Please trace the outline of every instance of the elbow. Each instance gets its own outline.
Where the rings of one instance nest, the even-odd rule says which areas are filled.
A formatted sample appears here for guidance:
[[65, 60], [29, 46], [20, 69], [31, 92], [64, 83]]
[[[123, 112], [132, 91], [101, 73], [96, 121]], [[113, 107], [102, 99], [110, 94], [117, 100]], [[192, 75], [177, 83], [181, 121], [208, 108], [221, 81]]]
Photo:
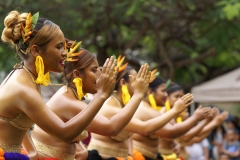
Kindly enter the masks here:
[[119, 128], [111, 126], [112, 127], [110, 127], [107, 129], [105, 129], [103, 134], [102, 135], [111, 137], [116, 136], [118, 135], [121, 130]]
[[140, 134], [144, 136], [148, 136], [154, 134], [154, 131], [150, 128], [145, 127], [147, 128], [139, 130], [141, 133]]
[[105, 136], [114, 137], [112, 136], [117, 136], [118, 135], [120, 131], [114, 130], [110, 130], [108, 131], [107, 131]]
[[172, 133], [166, 134], [167, 135], [163, 137], [170, 139], [174, 139], [179, 138], [179, 135], [176, 133], [170, 132]]
[[184, 142], [188, 142], [191, 138], [187, 136], [182, 136], [181, 138], [180, 136], [180, 140]]

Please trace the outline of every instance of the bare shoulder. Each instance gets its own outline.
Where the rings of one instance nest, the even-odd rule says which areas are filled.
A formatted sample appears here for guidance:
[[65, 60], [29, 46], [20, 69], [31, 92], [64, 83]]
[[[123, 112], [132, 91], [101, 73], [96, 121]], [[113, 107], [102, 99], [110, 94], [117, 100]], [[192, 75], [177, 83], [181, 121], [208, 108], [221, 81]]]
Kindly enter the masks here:
[[160, 115], [159, 111], [153, 109], [153, 107], [152, 109], [150, 105], [143, 101], [142, 101], [139, 106], [134, 116], [134, 117], [144, 121], [160, 116]]

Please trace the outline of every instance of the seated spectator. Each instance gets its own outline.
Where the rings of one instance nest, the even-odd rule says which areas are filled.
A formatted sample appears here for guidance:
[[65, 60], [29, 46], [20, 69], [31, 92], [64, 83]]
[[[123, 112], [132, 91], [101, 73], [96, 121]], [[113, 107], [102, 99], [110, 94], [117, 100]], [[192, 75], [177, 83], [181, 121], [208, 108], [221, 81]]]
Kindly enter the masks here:
[[222, 152], [228, 156], [229, 158], [229, 160], [238, 160], [240, 157], [240, 144], [238, 140], [236, 138], [237, 135], [237, 131], [233, 129], [228, 129], [226, 133], [226, 140], [223, 144]]

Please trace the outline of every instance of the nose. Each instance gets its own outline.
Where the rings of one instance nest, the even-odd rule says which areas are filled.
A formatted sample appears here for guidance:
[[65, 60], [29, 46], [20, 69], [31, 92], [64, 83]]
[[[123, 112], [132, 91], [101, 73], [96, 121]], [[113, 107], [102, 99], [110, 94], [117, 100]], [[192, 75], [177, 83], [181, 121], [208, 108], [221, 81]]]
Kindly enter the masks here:
[[61, 54], [62, 54], [62, 57], [66, 58], [67, 54], [67, 53], [64, 49]]

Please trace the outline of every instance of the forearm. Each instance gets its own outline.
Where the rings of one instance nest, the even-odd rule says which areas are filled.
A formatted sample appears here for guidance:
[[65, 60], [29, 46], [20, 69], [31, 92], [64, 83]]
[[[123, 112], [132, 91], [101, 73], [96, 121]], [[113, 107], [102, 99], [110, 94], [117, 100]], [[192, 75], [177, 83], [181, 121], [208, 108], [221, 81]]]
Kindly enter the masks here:
[[156, 132], [156, 134], [162, 137], [167, 138], [173, 138], [173, 139], [177, 138], [181, 136], [187, 132], [193, 127], [195, 126], [198, 120], [198, 118], [194, 116], [193, 116], [189, 118], [183, 122], [178, 124], [172, 125], [172, 126], [167, 128], [165, 127], [164, 127]]
[[181, 137], [180, 138], [181, 140], [186, 142], [190, 140], [199, 133], [208, 122], [205, 118], [204, 120], [199, 123], [199, 124], [190, 130], [185, 134]]
[[204, 152], [205, 160], [208, 160], [209, 156], [209, 151], [207, 147], [204, 147]]
[[213, 121], [209, 121], [211, 122], [207, 124], [198, 134], [200, 136], [204, 134], [209, 133], [216, 127], [217, 127], [218, 123], [218, 121], [217, 123], [215, 119], [211, 120]]
[[110, 124], [114, 124], [110, 129], [110, 130], [114, 130], [114, 133], [117, 134], [127, 125], [132, 118], [140, 103], [142, 101], [143, 95], [139, 94], [134, 94], [131, 98], [129, 102], [126, 104], [122, 110], [110, 118]]
[[23, 147], [27, 153], [29, 158], [32, 159], [37, 159], [38, 157], [38, 153], [32, 141], [31, 136], [29, 132], [28, 130], [23, 139], [22, 146], [23, 144]]
[[[65, 140], [70, 142], [80, 134], [89, 124], [93, 119], [98, 112], [107, 98], [103, 97], [99, 94], [97, 94], [94, 98], [88, 105], [86, 108], [85, 108], [78, 114], [70, 120], [69, 121], [65, 123], [65, 127], [62, 129], [67, 131], [66, 132], [62, 131], [64, 134], [65, 132], [64, 136], [61, 137], [61, 139], [65, 139]], [[69, 130], [73, 130], [74, 127], [74, 132], [69, 132]]]
[[172, 119], [178, 114], [180, 113], [173, 109], [172, 109], [167, 112], [155, 118], [149, 120], [145, 122], [145, 129], [146, 135], [152, 134], [153, 133], [160, 129], [168, 123]]

